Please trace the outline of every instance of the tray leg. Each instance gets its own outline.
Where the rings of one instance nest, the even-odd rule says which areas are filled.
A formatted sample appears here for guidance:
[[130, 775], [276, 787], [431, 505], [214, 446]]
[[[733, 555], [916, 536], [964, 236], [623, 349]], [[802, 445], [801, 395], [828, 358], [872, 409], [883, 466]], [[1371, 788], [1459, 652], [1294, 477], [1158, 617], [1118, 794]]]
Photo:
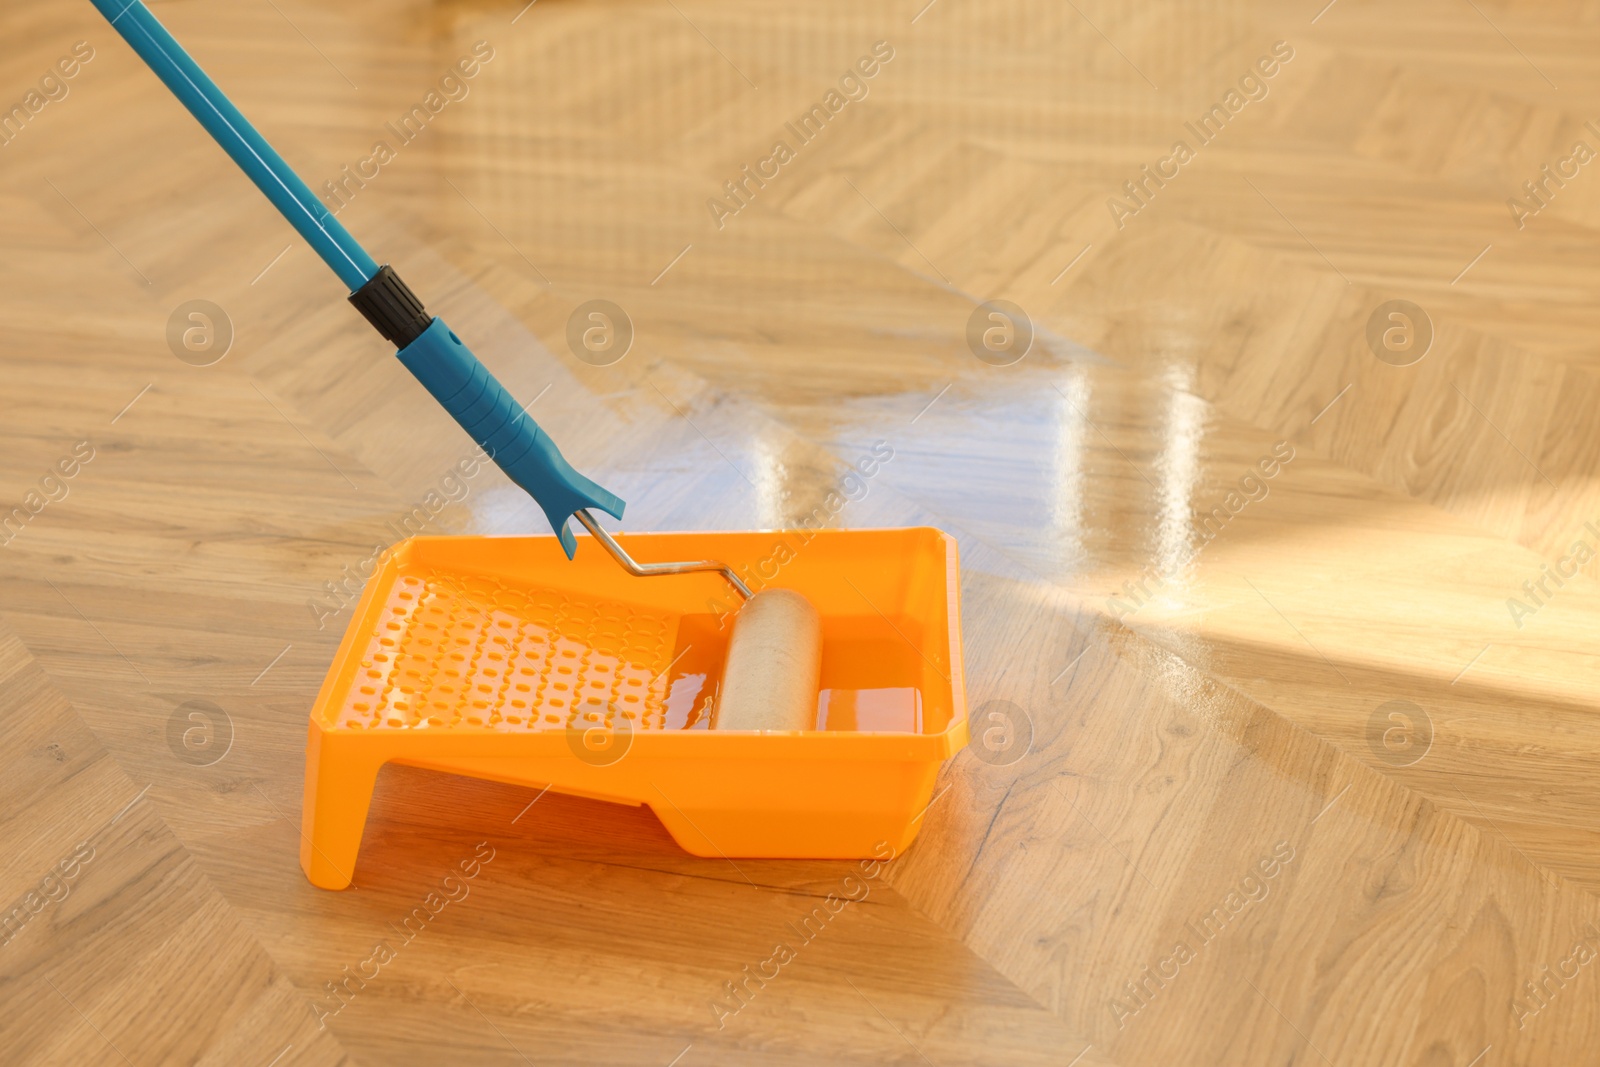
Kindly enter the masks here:
[[384, 762], [357, 738], [326, 735], [313, 723], [308, 738], [300, 852], [301, 867], [313, 885], [332, 890], [348, 888], [351, 882], [378, 771]]

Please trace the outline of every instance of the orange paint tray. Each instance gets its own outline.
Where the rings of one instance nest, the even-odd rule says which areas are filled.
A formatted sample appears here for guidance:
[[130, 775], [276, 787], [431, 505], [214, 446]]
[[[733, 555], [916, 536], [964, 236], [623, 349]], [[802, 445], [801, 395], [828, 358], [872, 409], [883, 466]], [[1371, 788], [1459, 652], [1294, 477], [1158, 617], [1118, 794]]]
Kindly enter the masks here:
[[378, 770], [395, 762], [633, 805], [648, 805], [683, 849], [704, 857], [868, 858], [885, 843], [899, 852], [914, 839], [941, 765], [967, 742], [956, 542], [935, 528], [621, 535], [617, 539], [639, 560], [723, 559], [754, 586], [791, 588], [807, 596], [822, 615], [824, 641], [818, 729], [805, 732], [706, 730], [738, 597], [718, 574], [643, 578], [628, 575], [589, 539], [569, 562], [554, 537], [414, 537], [394, 547], [368, 583], [311, 712], [307, 752], [301, 863], [311, 883], [330, 890], [349, 886]]

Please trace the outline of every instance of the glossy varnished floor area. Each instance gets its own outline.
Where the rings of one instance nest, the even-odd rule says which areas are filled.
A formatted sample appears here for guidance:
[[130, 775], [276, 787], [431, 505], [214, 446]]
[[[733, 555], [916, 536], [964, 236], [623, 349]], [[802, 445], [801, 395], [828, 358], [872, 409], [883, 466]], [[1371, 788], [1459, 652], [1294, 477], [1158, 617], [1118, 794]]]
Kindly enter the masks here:
[[[918, 840], [734, 1013], [715, 1006], [846, 879], [853, 864], [701, 860], [677, 850], [650, 812], [397, 767], [382, 775], [351, 892], [312, 889], [297, 864], [306, 715], [340, 637], [361, 563], [405, 525], [454, 534], [543, 532], [536, 509], [495, 471], [452, 476], [470, 446], [345, 302], [339, 285], [86, 4], [9, 5], [1, 15], [0, 101], [42, 100], [0, 154], [0, 515], [24, 507], [0, 549], [0, 853], [0, 1059], [9, 1064], [519, 1064], [1560, 1065], [1591, 1062], [1600, 1030], [1600, 623], [1600, 337], [1599, 11], [1583, 3], [837, 3], [674, 0], [312, 4], [300, 0], [177, 1], [155, 9], [311, 184], [340, 183], [341, 221], [445, 315], [582, 469], [625, 497], [633, 530], [778, 528], [828, 507], [842, 526], [938, 525], [960, 539], [972, 746], [948, 765]], [[583, 360], [569, 320], [593, 299], [622, 307], [635, 334], [621, 361]], [[196, 299], [222, 308], [234, 334], [225, 358], [176, 357], [168, 321]], [[1034, 337], [1022, 360], [981, 359], [985, 300], [1022, 308]], [[39, 84], [81, 42], [72, 78]], [[815, 104], [828, 116], [820, 135], [795, 133]], [[870, 479], [848, 469], [888, 450]]]

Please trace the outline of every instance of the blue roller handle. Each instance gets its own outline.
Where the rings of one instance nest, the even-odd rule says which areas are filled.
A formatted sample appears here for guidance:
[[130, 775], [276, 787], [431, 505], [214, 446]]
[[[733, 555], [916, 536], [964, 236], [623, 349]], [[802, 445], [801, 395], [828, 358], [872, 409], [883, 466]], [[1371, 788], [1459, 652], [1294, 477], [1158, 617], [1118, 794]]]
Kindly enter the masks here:
[[[398, 352], [399, 359], [499, 466], [541, 506], [570, 559], [577, 545], [567, 523], [576, 509], [591, 506], [621, 519], [625, 502], [571, 468], [552, 441], [500, 383], [441, 320], [434, 317], [430, 326]], [[140, 0], [90, 0], [102, 14], [353, 293], [365, 285], [381, 268], [257, 131]]]
[[544, 511], [570, 559], [576, 550], [575, 538], [566, 524], [575, 510], [594, 506], [620, 519], [625, 502], [570, 467], [553, 442], [442, 320], [435, 317], [427, 329], [398, 353], [399, 359], [516, 483], [531, 494]]

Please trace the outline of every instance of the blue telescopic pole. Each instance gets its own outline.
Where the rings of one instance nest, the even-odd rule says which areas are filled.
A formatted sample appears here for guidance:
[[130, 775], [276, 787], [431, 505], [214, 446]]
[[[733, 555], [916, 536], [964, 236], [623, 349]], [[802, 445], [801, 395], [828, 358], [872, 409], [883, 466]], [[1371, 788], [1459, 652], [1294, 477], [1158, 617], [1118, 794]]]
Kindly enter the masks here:
[[102, 14], [303, 237], [352, 292], [360, 288], [378, 272], [378, 265], [188, 54], [140, 0], [90, 0]]
[[380, 267], [203, 71], [140, 0], [90, 0], [352, 292], [349, 300], [396, 347], [399, 360], [507, 474], [541, 506], [569, 558], [577, 548], [567, 522], [574, 514], [594, 507], [621, 519], [625, 502], [572, 468], [549, 437], [441, 319], [427, 315], [421, 302], [387, 265]]

